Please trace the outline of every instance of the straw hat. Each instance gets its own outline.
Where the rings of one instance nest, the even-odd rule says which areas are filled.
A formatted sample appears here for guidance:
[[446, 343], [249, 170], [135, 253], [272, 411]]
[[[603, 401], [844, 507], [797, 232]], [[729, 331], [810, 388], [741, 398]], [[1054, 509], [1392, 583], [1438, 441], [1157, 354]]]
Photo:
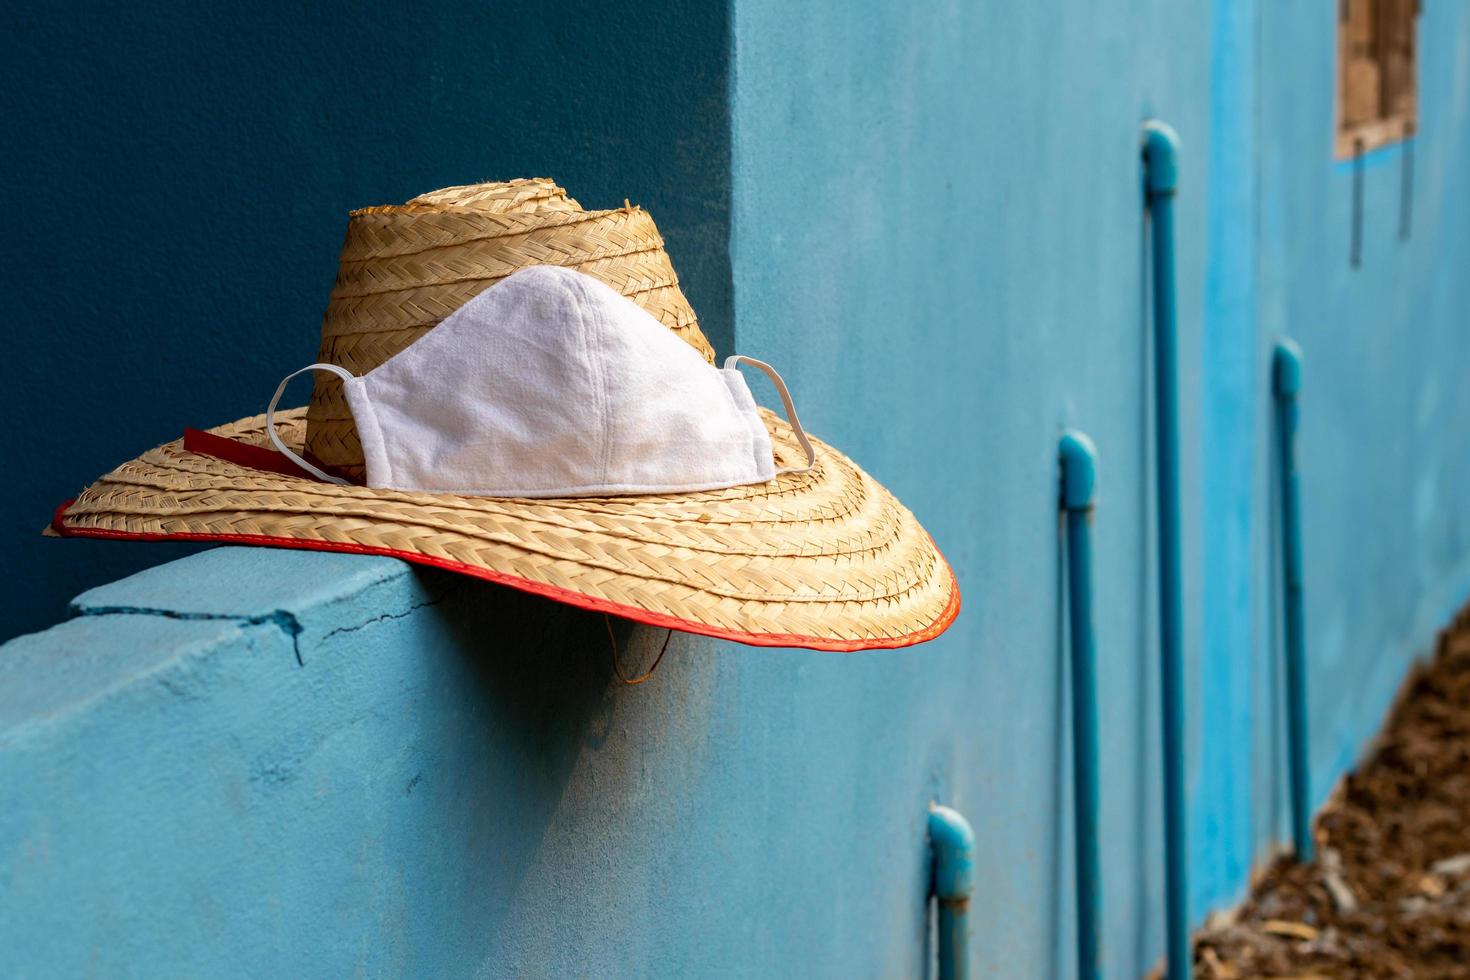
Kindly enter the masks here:
[[[308, 478], [271, 447], [262, 415], [168, 442], [113, 470], [55, 514], [53, 534], [128, 539], [186, 539], [389, 555], [451, 570], [640, 622], [754, 644], [844, 651], [912, 645], [939, 635], [958, 614], [959, 595], [951, 570], [911, 513], [861, 468], [817, 439], [817, 465], [758, 484], [681, 494], [543, 499], [460, 496], [331, 484]], [[639, 208], [586, 212], [551, 181], [537, 179], [449, 188], [394, 206], [353, 211], [323, 329], [319, 359], [363, 374], [402, 350], [491, 284], [528, 265], [559, 265], [591, 275], [639, 304], [709, 360], [714, 357], [681, 290], [652, 218]], [[339, 381], [318, 381], [308, 408], [275, 415], [283, 441], [339, 475], [361, 477], [363, 454]], [[779, 468], [803, 462], [803, 451], [787, 422], [762, 409]]]

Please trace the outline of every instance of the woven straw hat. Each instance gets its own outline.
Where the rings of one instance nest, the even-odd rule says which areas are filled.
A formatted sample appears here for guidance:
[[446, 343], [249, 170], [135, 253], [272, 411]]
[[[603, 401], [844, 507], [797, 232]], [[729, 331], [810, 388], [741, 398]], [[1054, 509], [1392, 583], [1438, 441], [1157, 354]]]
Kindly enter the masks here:
[[[951, 570], [911, 513], [857, 465], [818, 440], [816, 466], [759, 484], [671, 495], [524, 499], [461, 496], [337, 485], [308, 478], [271, 448], [262, 415], [169, 442], [114, 470], [56, 512], [53, 534], [130, 539], [191, 539], [388, 555], [456, 571], [640, 622], [754, 644], [846, 651], [912, 645], [939, 635], [958, 614], [959, 595]], [[353, 211], [322, 333], [320, 359], [361, 375], [387, 360], [492, 283], [528, 265], [559, 265], [590, 274], [636, 302], [711, 361], [714, 356], [682, 292], [653, 220], [639, 208], [587, 212], [551, 181], [537, 179], [449, 188], [394, 206]], [[276, 415], [284, 443], [347, 477], [362, 476], [362, 452], [339, 381], [318, 381], [309, 407]], [[804, 454], [787, 422], [762, 409], [779, 467], [804, 462]]]

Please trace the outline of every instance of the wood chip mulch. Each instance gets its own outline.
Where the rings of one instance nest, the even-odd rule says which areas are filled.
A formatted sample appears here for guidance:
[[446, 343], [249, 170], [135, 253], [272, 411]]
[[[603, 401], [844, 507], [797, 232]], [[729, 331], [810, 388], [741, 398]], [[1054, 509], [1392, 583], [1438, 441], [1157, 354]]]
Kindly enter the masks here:
[[1217, 916], [1196, 936], [1196, 976], [1205, 980], [1245, 978], [1411, 978], [1425, 980], [1470, 978], [1470, 613], [1467, 609], [1443, 635], [1434, 660], [1411, 681], [1392, 714], [1369, 762], [1349, 776], [1316, 822], [1317, 859], [1308, 865], [1281, 858], [1263, 876], [1244, 905], [1231, 913]]

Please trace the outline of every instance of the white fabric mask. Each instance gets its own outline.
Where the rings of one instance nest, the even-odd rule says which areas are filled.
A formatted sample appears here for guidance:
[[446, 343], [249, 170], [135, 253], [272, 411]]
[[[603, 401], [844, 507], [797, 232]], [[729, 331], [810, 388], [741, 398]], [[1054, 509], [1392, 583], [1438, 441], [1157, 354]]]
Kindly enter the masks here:
[[589, 275], [560, 267], [536, 266], [520, 270], [475, 297], [418, 340], [360, 378], [331, 364], [316, 363], [286, 376], [266, 411], [268, 431], [276, 448], [309, 473], [334, 483], [347, 483], [300, 458], [278, 436], [273, 415], [289, 381], [304, 372], [324, 369], [341, 377], [364, 452], [368, 487], [499, 497], [550, 497], [691, 492], [764, 482], [778, 475], [767, 430], [737, 364], [744, 361], [764, 371], [777, 386], [789, 421], [808, 458], [804, 467], [779, 472], [803, 472], [813, 465], [816, 454], [801, 427], [785, 384], [768, 364], [736, 354], [718, 370], [640, 306]]

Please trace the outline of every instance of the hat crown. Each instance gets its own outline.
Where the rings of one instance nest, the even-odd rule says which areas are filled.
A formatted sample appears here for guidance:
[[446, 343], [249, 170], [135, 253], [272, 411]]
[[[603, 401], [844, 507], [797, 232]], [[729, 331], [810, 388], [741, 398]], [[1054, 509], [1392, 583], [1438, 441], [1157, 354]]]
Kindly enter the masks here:
[[[444, 188], [414, 198], [404, 204], [365, 208], [352, 212], [340, 257], [338, 274], [324, 319], [318, 359], [363, 375], [410, 345], [489, 286], [530, 265], [553, 265], [582, 271], [632, 300], [711, 363], [714, 355], [682, 290], [653, 220], [643, 209], [631, 206], [609, 211], [586, 211], [552, 180], [536, 178]], [[323, 374], [315, 384], [308, 415], [307, 452], [351, 478], [364, 475], [362, 446], [339, 380]]]

